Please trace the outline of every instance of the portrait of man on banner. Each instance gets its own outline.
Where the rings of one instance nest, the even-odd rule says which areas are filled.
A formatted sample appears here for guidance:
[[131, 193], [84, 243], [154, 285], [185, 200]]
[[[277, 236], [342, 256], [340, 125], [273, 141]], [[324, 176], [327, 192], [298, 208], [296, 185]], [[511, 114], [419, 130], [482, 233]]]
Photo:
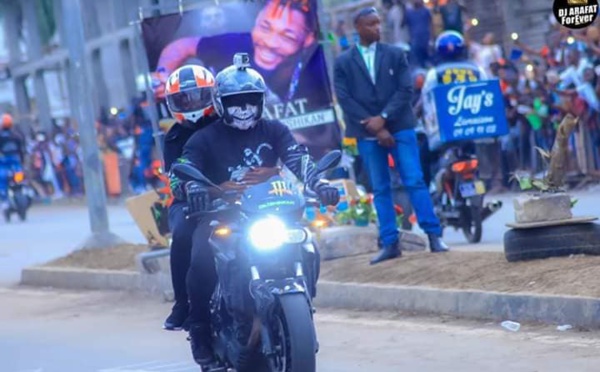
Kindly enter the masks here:
[[319, 27], [315, 0], [268, 0], [263, 3], [235, 2], [201, 8], [178, 14], [144, 20], [143, 32], [156, 98], [160, 101], [164, 95], [164, 85], [169, 74], [186, 63], [197, 63], [209, 69], [215, 74], [232, 64], [234, 54], [240, 52], [249, 53], [251, 60], [251, 66], [263, 76], [268, 87], [265, 115], [272, 119], [278, 119], [289, 125], [298, 141], [308, 146], [313, 154], [318, 157], [327, 151], [339, 147], [341, 136], [332, 105], [332, 97], [323, 50], [318, 41]]

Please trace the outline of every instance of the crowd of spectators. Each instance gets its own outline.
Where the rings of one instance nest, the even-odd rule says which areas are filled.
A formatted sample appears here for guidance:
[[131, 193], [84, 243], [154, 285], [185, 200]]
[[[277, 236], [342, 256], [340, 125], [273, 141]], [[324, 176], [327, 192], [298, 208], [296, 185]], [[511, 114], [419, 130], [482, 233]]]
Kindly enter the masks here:
[[[109, 110], [103, 108], [95, 124], [101, 161], [108, 195], [112, 197], [142, 193], [151, 187], [157, 180], [154, 171], [158, 157], [155, 151], [153, 129], [148, 115], [141, 101], [135, 101], [128, 110]], [[28, 133], [22, 133], [26, 150], [24, 167], [39, 199], [49, 201], [67, 197], [76, 198], [83, 196], [84, 192], [83, 171], [83, 156], [76, 124], [66, 118], [54, 120], [52, 131], [32, 130]]]
[[[435, 39], [442, 31], [453, 30], [464, 34], [468, 48], [468, 58], [484, 70], [490, 78], [499, 78], [504, 97], [507, 117], [510, 127], [510, 134], [497, 140], [495, 148], [488, 163], [494, 179], [493, 188], [497, 191], [504, 191], [515, 186], [512, 175], [521, 172], [537, 173], [544, 170], [544, 164], [537, 148], [547, 150], [551, 149], [559, 122], [566, 113], [572, 113], [580, 118], [580, 124], [570, 141], [571, 158], [570, 174], [577, 176], [585, 175], [594, 177], [600, 174], [600, 100], [600, 23], [576, 31], [565, 28], [558, 24], [550, 8], [545, 44], [541, 49], [534, 49], [520, 41], [519, 34], [513, 33], [509, 43], [502, 43], [504, 36], [490, 32], [478, 39], [473, 36], [479, 25], [475, 14], [471, 14], [461, 0], [385, 0], [385, 31], [387, 41], [406, 50], [417, 79], [421, 79], [426, 70], [437, 63], [433, 47]], [[350, 32], [353, 28], [340, 21], [334, 31], [337, 53], [350, 48], [356, 41], [356, 35]]]

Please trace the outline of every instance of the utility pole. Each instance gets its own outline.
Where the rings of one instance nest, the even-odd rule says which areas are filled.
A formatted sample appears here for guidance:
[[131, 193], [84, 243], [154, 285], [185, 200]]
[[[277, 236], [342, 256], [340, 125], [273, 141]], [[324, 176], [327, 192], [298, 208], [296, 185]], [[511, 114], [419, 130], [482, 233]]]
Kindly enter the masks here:
[[90, 226], [92, 235], [83, 243], [83, 249], [103, 248], [113, 246], [119, 243], [123, 240], [109, 231], [109, 225], [107, 209], [107, 200], [103, 172], [97, 140], [93, 108], [93, 101], [91, 93], [91, 82], [89, 78], [86, 58], [84, 30], [80, 0], [60, 0], [62, 4], [62, 19], [65, 29], [65, 41], [69, 55], [69, 73], [72, 80], [71, 89], [69, 93], [73, 98], [69, 101], [74, 105], [71, 110], [77, 120], [83, 154], [83, 173], [87, 204], [89, 212]]

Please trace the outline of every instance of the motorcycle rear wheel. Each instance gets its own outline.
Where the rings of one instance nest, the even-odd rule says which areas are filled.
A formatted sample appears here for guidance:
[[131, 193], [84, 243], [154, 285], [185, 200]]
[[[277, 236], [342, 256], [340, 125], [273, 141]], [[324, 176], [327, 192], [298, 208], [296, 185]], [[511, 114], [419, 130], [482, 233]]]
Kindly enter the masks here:
[[296, 293], [279, 297], [279, 307], [275, 314], [273, 336], [276, 337], [275, 341], [277, 345], [278, 355], [272, 359], [270, 364], [272, 372], [312, 372], [316, 371], [316, 340], [315, 329], [312, 317], [312, 313], [305, 295], [301, 293]]
[[478, 205], [473, 205], [466, 208], [463, 212], [467, 214], [464, 219], [464, 224], [462, 228], [463, 233], [468, 242], [472, 244], [479, 243], [482, 237], [482, 208]]

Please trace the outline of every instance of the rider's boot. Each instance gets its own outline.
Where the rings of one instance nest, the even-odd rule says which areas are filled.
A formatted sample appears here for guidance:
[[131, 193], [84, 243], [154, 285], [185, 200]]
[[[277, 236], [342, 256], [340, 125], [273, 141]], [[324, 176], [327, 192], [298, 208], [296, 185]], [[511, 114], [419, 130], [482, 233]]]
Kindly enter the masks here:
[[177, 331], [186, 328], [186, 322], [189, 312], [189, 307], [188, 303], [176, 302], [172, 309], [171, 313], [165, 321], [162, 327], [166, 330], [173, 330]]
[[196, 363], [200, 365], [204, 371], [209, 371], [215, 361], [213, 352], [210, 328], [210, 325], [200, 324], [202, 325], [194, 325], [190, 327], [189, 334], [189, 338], [193, 357]]

